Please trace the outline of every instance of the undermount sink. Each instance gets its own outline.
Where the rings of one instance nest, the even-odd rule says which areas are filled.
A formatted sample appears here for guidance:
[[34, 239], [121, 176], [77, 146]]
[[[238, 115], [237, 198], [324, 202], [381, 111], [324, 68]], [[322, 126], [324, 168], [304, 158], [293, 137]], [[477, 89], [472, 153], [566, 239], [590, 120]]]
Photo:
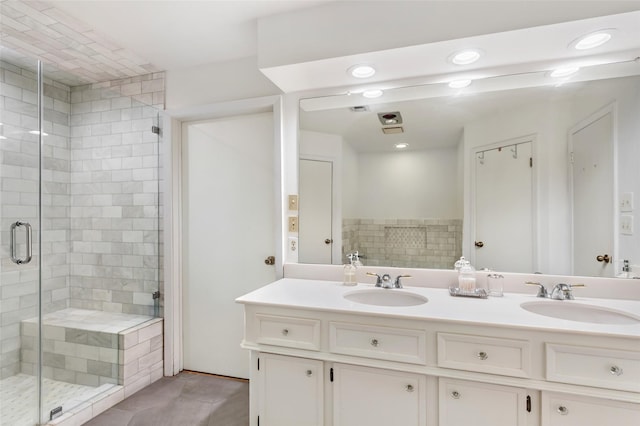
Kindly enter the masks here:
[[423, 304], [428, 302], [427, 298], [421, 295], [409, 292], [390, 289], [374, 288], [376, 289], [368, 289], [352, 291], [344, 295], [344, 298], [350, 301], [362, 304], [382, 306], [414, 306]]
[[564, 301], [536, 301], [522, 303], [520, 306], [527, 311], [544, 316], [567, 320], [590, 323], [605, 324], [640, 324], [640, 318], [622, 311], [596, 306]]

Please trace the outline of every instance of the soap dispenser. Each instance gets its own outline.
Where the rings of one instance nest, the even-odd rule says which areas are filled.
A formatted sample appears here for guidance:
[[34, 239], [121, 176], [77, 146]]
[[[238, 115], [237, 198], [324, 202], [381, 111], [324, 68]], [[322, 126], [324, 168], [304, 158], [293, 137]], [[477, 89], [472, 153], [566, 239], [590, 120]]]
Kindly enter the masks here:
[[458, 286], [460, 290], [467, 292], [474, 292], [476, 288], [476, 282], [475, 269], [471, 266], [470, 262], [463, 257], [455, 263], [454, 267], [458, 272]]
[[357, 256], [350, 254], [346, 257], [348, 257], [350, 262], [344, 266], [343, 285], [348, 286], [354, 286], [357, 284], [356, 277], [356, 272], [357, 268], [356, 263]]

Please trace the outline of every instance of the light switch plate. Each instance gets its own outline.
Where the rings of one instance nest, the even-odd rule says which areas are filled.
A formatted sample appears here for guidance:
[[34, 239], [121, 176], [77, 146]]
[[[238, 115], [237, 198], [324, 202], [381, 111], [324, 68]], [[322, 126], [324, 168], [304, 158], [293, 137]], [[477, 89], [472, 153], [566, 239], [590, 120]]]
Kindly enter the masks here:
[[620, 202], [620, 211], [623, 212], [632, 212], [633, 210], [633, 193], [631, 192], [626, 192], [621, 195]]
[[298, 196], [296, 195], [289, 195], [288, 198], [288, 209], [293, 211], [297, 211], [298, 209]]
[[624, 235], [633, 235], [633, 217], [632, 215], [628, 215], [624, 214], [626, 215], [621, 215], [620, 220], [620, 233]]
[[288, 219], [288, 226], [289, 232], [298, 232], [298, 218], [295, 216], [290, 216]]

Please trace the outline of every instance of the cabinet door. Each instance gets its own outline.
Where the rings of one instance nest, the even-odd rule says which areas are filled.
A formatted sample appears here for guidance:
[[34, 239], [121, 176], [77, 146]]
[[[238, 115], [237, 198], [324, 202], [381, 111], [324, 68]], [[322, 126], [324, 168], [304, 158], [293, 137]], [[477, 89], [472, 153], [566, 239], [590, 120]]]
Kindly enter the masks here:
[[475, 382], [447, 379], [439, 379], [439, 426], [525, 426], [527, 422], [527, 393], [525, 389]]
[[640, 404], [628, 403], [595, 398], [543, 392], [542, 397], [542, 426], [585, 426], [589, 425], [636, 426], [640, 425]]
[[259, 357], [259, 369], [258, 373], [259, 387], [259, 413], [261, 426], [323, 426], [323, 361], [261, 353]]
[[352, 426], [356, 425], [379, 426], [399, 425], [406, 426], [423, 426], [426, 422], [426, 378], [420, 375], [373, 368], [341, 364], [333, 364], [333, 410], [334, 426]]

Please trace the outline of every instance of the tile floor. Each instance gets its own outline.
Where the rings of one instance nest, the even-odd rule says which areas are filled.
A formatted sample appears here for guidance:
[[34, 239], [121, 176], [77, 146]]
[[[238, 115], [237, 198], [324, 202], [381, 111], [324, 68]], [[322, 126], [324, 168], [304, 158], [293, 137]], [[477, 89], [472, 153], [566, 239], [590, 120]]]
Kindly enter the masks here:
[[192, 372], [184, 371], [173, 377], [165, 377], [145, 388], [89, 421], [84, 426], [247, 426], [249, 422], [249, 388], [248, 381]]

